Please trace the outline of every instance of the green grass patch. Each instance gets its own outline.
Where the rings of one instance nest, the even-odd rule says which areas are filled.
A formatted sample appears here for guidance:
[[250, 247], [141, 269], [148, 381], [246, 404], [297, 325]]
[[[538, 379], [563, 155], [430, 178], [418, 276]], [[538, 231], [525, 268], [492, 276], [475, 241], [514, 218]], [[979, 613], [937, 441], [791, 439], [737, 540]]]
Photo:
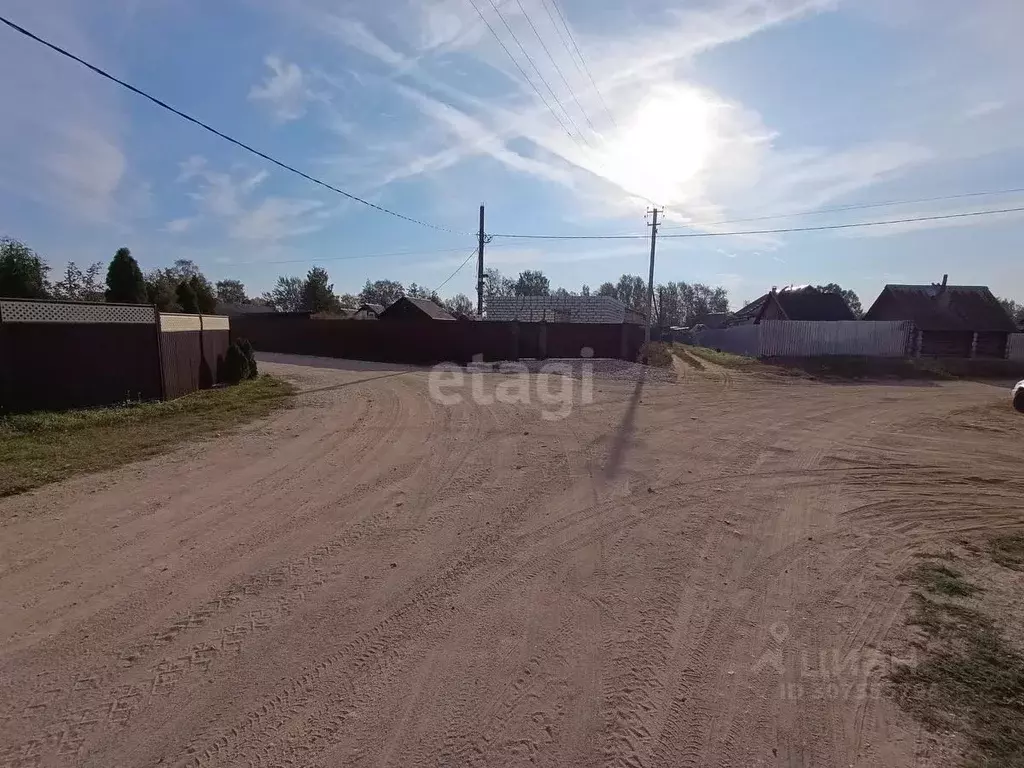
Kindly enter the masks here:
[[889, 677], [892, 693], [903, 708], [912, 713], [933, 730], [958, 732], [965, 740], [967, 765], [973, 768], [1005, 768], [1024, 766], [1024, 656], [1006, 640], [994, 621], [964, 599], [977, 591], [959, 573], [940, 563], [929, 563], [914, 569], [908, 574], [911, 580], [934, 597], [915, 591], [913, 608], [909, 621], [926, 636], [916, 664], [898, 668]]
[[1002, 566], [1015, 570], [1024, 571], [1024, 534], [1018, 534], [995, 537], [990, 543], [990, 554], [993, 561]]
[[61, 412], [40, 412], [0, 417], [0, 497], [19, 493], [76, 475], [104, 470], [163, 453], [188, 440], [212, 434], [264, 416], [285, 404], [294, 390], [291, 385], [277, 378], [265, 376], [234, 386], [202, 391], [173, 401]]
[[761, 361], [756, 358], [733, 354], [706, 347], [676, 344], [676, 349], [681, 352], [714, 364], [733, 369], [758, 369], [763, 367]]

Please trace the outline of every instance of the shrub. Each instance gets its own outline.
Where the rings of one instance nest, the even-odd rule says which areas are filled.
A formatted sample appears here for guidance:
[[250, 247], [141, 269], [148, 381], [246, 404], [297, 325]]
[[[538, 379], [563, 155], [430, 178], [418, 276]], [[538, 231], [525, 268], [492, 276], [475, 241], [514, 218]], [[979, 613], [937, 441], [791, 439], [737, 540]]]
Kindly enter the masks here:
[[258, 378], [258, 366], [254, 354], [254, 350], [249, 339], [239, 339], [237, 343], [244, 355], [248, 364], [248, 378], [253, 379]]
[[672, 355], [668, 345], [661, 342], [650, 342], [642, 345], [638, 357], [638, 361], [646, 365], [666, 368], [672, 366]]
[[225, 383], [232, 384], [237, 384], [249, 377], [249, 366], [247, 358], [240, 346], [236, 343], [232, 343], [229, 347], [225, 356], [223, 368], [223, 379]]

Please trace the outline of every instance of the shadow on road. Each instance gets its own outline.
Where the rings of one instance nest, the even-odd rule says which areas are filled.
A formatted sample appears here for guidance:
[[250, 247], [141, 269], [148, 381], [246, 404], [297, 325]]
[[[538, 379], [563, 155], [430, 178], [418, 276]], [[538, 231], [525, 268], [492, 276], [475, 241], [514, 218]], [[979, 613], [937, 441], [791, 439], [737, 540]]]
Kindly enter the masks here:
[[406, 364], [400, 364], [300, 355], [274, 353], [256, 352], [257, 361], [271, 363], [331, 369], [345, 371], [388, 372], [411, 372], [430, 369], [429, 367]]
[[603, 468], [603, 474], [608, 479], [612, 479], [619, 473], [624, 457], [627, 444], [635, 430], [636, 413], [641, 398], [646, 375], [641, 375], [638, 379], [626, 410], [614, 436], [608, 458]]

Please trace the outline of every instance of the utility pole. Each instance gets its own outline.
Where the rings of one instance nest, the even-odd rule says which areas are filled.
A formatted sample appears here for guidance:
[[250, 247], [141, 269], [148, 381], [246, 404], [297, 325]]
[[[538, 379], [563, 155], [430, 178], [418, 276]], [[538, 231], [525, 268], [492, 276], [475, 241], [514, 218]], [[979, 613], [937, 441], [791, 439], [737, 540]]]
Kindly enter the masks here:
[[650, 342], [653, 307], [653, 287], [656, 243], [659, 209], [655, 207], [648, 211], [653, 217], [651, 225], [651, 246], [650, 257], [649, 278], [647, 296], [647, 319], [645, 335], [645, 342]]
[[477, 316], [482, 319], [483, 307], [484, 279], [484, 249], [486, 240], [485, 229], [485, 206], [480, 204], [479, 214], [478, 251], [477, 280]]

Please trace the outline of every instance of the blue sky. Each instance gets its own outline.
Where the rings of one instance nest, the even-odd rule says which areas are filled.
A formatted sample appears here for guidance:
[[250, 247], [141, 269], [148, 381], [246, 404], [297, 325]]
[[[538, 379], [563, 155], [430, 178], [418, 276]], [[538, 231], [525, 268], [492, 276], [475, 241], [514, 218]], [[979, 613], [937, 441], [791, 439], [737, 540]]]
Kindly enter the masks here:
[[[1023, 3], [1013, 0], [707, 0], [703, 2], [558, 0], [599, 87], [595, 90], [567, 49], [550, 0], [494, 0], [555, 94], [549, 95], [488, 0], [474, 0], [575, 138], [569, 137], [495, 41], [468, 0], [392, 0], [378, 3], [319, 0], [46, 0], [0, 0], [2, 14], [246, 142], [371, 201], [458, 231], [475, 232], [478, 204], [485, 203], [491, 233], [644, 234], [647, 197], [667, 206], [665, 234], [839, 223], [1024, 205], [1024, 193], [731, 224], [717, 222], [858, 204], [1024, 187]], [[29, 242], [58, 271], [66, 261], [106, 261], [118, 246], [129, 245], [145, 270], [190, 257], [213, 279], [240, 278], [253, 295], [267, 289], [280, 274], [304, 274], [314, 263], [328, 268], [338, 292], [357, 292], [367, 277], [440, 285], [474, 247], [474, 237], [424, 229], [357, 205], [212, 137], [4, 28], [0, 30], [0, 94], [0, 232]], [[726, 284], [735, 306], [777, 284], [835, 282], [856, 290], [867, 306], [885, 282], [952, 282], [991, 285], [997, 294], [1024, 300], [1024, 273], [1019, 269], [1024, 220], [1020, 213], [860, 230], [661, 240], [656, 278]], [[647, 241], [496, 241], [487, 250], [487, 263], [509, 274], [539, 268], [564, 287], [596, 286], [625, 272], [647, 275]], [[441, 292], [473, 294], [472, 261]]]

